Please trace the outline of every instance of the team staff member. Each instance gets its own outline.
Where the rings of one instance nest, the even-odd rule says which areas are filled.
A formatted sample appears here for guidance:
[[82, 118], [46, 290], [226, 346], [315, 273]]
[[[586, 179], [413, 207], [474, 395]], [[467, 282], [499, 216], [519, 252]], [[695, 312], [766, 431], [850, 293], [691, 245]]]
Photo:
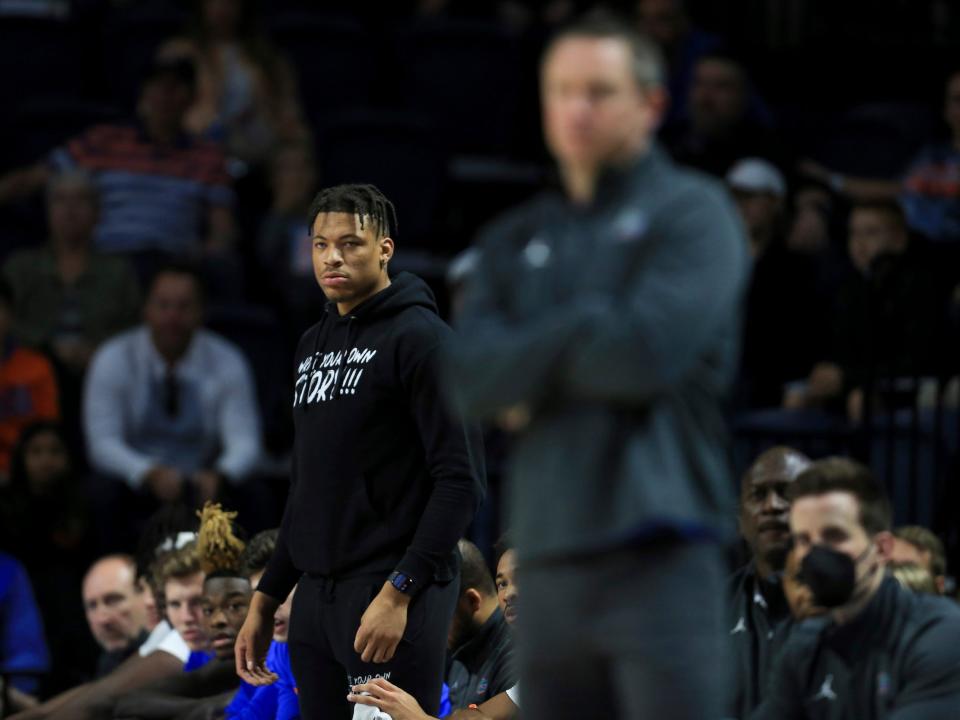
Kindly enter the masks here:
[[777, 446], [762, 453], [745, 473], [741, 486], [739, 523], [741, 534], [751, 553], [750, 561], [732, 577], [732, 613], [729, 632], [734, 653], [737, 677], [730, 713], [732, 717], [745, 718], [760, 704], [770, 669], [783, 634], [776, 630], [789, 617], [790, 611], [784, 589], [784, 574], [789, 544], [789, 503], [785, 497], [786, 488], [810, 465], [810, 460], [803, 454], [789, 447]]
[[747, 241], [726, 190], [709, 178], [674, 165], [653, 139], [666, 105], [662, 61], [655, 47], [622, 24], [595, 15], [563, 31], [547, 46], [540, 72], [546, 141], [558, 165], [563, 192], [546, 192], [493, 224], [479, 241], [479, 265], [466, 282], [458, 339], [451, 351], [452, 384], [470, 415], [526, 427], [512, 450], [510, 520], [524, 572], [524, 617], [517, 634], [525, 718], [580, 719], [595, 716], [598, 697], [617, 709], [617, 718], [704, 718], [716, 712], [726, 691], [724, 565], [717, 539], [732, 533], [735, 503], [726, 455], [726, 425], [721, 401], [736, 371], [739, 311], [748, 270]]
[[304, 334], [296, 354], [294, 465], [290, 493], [275, 551], [259, 585], [236, 645], [237, 672], [254, 686], [274, 679], [264, 666], [276, 610], [299, 580], [290, 621], [288, 645], [303, 717], [348, 718], [352, 710], [346, 699], [348, 688], [377, 676], [388, 677], [409, 690], [424, 707], [436, 712], [440, 701], [447, 633], [458, 594], [458, 558], [455, 549], [482, 498], [484, 479], [479, 434], [449, 413], [438, 388], [438, 354], [452, 332], [439, 318], [432, 294], [421, 280], [404, 272], [391, 279], [387, 270], [394, 248], [395, 213], [392, 204], [372, 185], [345, 185], [320, 191], [310, 210], [315, 275], [329, 302], [319, 322]]
[[823, 618], [808, 620], [794, 627], [776, 664], [767, 697], [751, 718], [755, 720], [838, 720], [855, 717], [859, 720], [955, 720], [960, 714], [960, 608], [940, 597], [910, 593], [884, 571], [893, 546], [889, 503], [865, 467], [847, 459], [833, 458], [815, 462], [788, 487], [787, 496], [791, 502], [790, 525], [801, 581], [811, 589], [814, 605], [830, 610]]

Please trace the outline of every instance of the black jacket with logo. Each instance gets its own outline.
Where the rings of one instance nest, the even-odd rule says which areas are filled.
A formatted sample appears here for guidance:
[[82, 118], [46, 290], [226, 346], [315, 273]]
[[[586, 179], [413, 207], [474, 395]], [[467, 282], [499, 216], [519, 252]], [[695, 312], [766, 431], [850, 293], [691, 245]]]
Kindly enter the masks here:
[[505, 691], [517, 683], [518, 675], [514, 663], [512, 633], [499, 607], [471, 639], [453, 652], [448, 668], [446, 681], [449, 687], [451, 705], [454, 710], [465, 708], [472, 704], [480, 704]]
[[729, 634], [736, 662], [734, 670], [736, 674], [735, 691], [730, 713], [730, 717], [746, 719], [761, 702], [774, 660], [784, 638], [779, 628], [791, 616], [780, 581], [761, 580], [757, 574], [755, 562], [751, 562], [732, 576], [732, 599]]
[[341, 578], [400, 570], [416, 580], [419, 586], [452, 580], [457, 572], [456, 546], [482, 500], [485, 484], [480, 433], [450, 413], [439, 388], [438, 354], [452, 332], [440, 318], [431, 292], [422, 279], [400, 272], [389, 286], [342, 317], [331, 303], [319, 322], [303, 334], [295, 358], [296, 383], [293, 404], [295, 432], [291, 486], [276, 549], [258, 588], [274, 598], [283, 600], [304, 572], [326, 577]]
[[842, 626], [824, 618], [803, 621], [793, 628], [774, 669], [766, 698], [751, 718], [755, 720], [955, 720], [960, 717], [960, 608], [945, 598], [914, 594], [904, 589], [893, 578], [886, 578], [863, 612]]

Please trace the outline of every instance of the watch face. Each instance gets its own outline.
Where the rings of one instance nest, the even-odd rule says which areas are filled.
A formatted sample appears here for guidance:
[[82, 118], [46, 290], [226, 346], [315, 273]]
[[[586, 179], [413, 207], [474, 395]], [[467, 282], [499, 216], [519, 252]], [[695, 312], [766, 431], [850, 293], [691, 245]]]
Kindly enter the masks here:
[[397, 590], [403, 593], [409, 593], [412, 587], [413, 583], [412, 579], [402, 573], [396, 572], [391, 578], [391, 582]]

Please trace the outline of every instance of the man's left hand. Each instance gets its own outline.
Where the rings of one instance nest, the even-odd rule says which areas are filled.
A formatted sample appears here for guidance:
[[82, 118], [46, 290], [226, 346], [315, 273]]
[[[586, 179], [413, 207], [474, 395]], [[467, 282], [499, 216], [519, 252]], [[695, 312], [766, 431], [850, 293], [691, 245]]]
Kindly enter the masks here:
[[400, 592], [388, 582], [384, 586], [363, 614], [355, 640], [354, 648], [364, 662], [384, 663], [392, 659], [406, 628], [407, 616], [407, 607], [410, 601], [410, 596]]

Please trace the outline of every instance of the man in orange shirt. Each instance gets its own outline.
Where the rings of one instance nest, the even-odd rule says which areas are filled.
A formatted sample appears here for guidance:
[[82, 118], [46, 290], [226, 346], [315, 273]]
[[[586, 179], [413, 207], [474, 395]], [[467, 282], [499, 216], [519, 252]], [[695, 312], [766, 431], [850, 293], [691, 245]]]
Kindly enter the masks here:
[[18, 346], [10, 333], [13, 320], [13, 298], [11, 289], [6, 282], [0, 281], [0, 485], [5, 484], [8, 479], [11, 452], [23, 428], [38, 419], [59, 419], [59, 409], [56, 383], [52, 366], [43, 355]]

